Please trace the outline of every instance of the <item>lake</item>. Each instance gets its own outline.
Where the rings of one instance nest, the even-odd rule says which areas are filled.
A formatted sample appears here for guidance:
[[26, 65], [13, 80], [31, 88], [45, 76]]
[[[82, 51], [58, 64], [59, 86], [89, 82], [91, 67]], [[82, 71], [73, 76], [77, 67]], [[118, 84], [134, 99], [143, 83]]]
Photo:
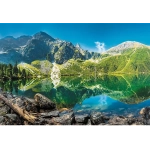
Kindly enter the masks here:
[[40, 93], [44, 95], [53, 101], [57, 104], [57, 108], [72, 108], [77, 113], [82, 113], [86, 112], [97, 111], [104, 112], [109, 115], [116, 114], [123, 115], [127, 115], [132, 114], [137, 115], [142, 107], [150, 106], [150, 75], [146, 74], [141, 74], [139, 75], [118, 75], [116, 76], [112, 75], [108, 75], [96, 77], [92, 77], [88, 76], [84, 77], [63, 77], [58, 81], [51, 80], [51, 78], [39, 79], [22, 80], [14, 81], [10, 81], [4, 82], [0, 81], [0, 85], [5, 91], [9, 91], [16, 95], [20, 95], [29, 97], [33, 98], [36, 93]]

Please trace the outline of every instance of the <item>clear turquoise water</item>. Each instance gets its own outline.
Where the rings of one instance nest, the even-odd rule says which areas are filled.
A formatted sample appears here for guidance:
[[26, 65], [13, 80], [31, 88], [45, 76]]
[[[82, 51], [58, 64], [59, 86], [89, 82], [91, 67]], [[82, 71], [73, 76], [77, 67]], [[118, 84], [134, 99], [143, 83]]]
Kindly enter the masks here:
[[86, 112], [97, 111], [104, 112], [108, 114], [113, 114], [126, 115], [131, 114], [138, 115], [141, 108], [148, 106], [150, 106], [150, 75], [129, 75], [127, 76], [103, 76], [96, 79], [91, 77], [62, 77], [60, 81], [56, 86], [53, 81], [49, 78], [43, 79], [35, 79], [23, 81], [14, 81], [0, 82], [0, 87], [7, 91], [9, 91], [16, 95], [20, 95], [29, 97], [33, 98], [36, 93], [40, 93], [44, 95], [56, 103], [58, 108], [72, 108], [77, 113], [82, 113]]
[[73, 109], [77, 112], [84, 111], [82, 112], [87, 112], [96, 111], [103, 112], [109, 115], [115, 114], [122, 115], [128, 115], [132, 114], [136, 116], [138, 116], [139, 112], [143, 107], [150, 106], [150, 99], [147, 100], [143, 102], [136, 104], [128, 104], [121, 102], [117, 100], [115, 100], [106, 95], [96, 95], [98, 96], [93, 96], [84, 100], [81, 104], [76, 104]]

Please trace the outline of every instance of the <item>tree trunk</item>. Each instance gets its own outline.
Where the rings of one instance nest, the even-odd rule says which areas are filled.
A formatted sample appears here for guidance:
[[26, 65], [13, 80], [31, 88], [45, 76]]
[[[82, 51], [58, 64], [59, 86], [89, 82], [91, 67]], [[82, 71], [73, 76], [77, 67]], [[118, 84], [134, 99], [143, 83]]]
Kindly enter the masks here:
[[12, 100], [9, 100], [2, 95], [0, 95], [0, 100], [1, 100], [13, 110], [15, 111], [13, 112], [15, 112], [23, 118], [29, 122], [33, 124], [36, 120], [37, 118], [36, 117], [32, 115], [28, 112], [25, 110], [21, 108], [16, 104], [14, 104], [10, 101]]

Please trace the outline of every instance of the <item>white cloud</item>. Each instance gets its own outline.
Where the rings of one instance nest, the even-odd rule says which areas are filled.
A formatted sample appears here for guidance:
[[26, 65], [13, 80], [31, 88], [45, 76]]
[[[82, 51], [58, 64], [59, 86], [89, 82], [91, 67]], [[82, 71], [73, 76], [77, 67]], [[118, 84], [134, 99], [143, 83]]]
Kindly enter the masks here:
[[105, 43], [102, 43], [97, 41], [96, 43], [95, 41], [96, 47], [98, 50], [98, 52], [102, 53], [106, 51], [105, 47]]

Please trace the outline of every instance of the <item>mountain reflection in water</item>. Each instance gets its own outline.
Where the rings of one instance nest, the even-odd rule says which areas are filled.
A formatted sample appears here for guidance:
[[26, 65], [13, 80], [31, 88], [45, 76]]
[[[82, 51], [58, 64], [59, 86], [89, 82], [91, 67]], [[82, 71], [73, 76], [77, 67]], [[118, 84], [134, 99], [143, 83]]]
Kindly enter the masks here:
[[26, 96], [32, 98], [34, 97], [35, 93], [40, 93], [44, 95], [49, 98], [56, 103], [58, 108], [66, 107], [69, 108], [73, 108], [76, 112], [87, 111], [94, 111], [92, 110], [100, 111], [108, 113], [121, 114], [138, 113], [140, 109], [146, 106], [150, 106], [150, 101], [148, 100], [150, 96], [150, 75], [146, 74], [141, 74], [137, 75], [120, 75], [116, 76], [110, 75], [101, 76], [97, 78], [89, 77], [61, 77], [61, 81], [58, 85], [54, 87], [52, 80], [50, 78], [42, 79], [23, 80], [2, 82], [0, 80], [0, 85], [5, 91], [9, 91], [13, 93], [13, 94]]

